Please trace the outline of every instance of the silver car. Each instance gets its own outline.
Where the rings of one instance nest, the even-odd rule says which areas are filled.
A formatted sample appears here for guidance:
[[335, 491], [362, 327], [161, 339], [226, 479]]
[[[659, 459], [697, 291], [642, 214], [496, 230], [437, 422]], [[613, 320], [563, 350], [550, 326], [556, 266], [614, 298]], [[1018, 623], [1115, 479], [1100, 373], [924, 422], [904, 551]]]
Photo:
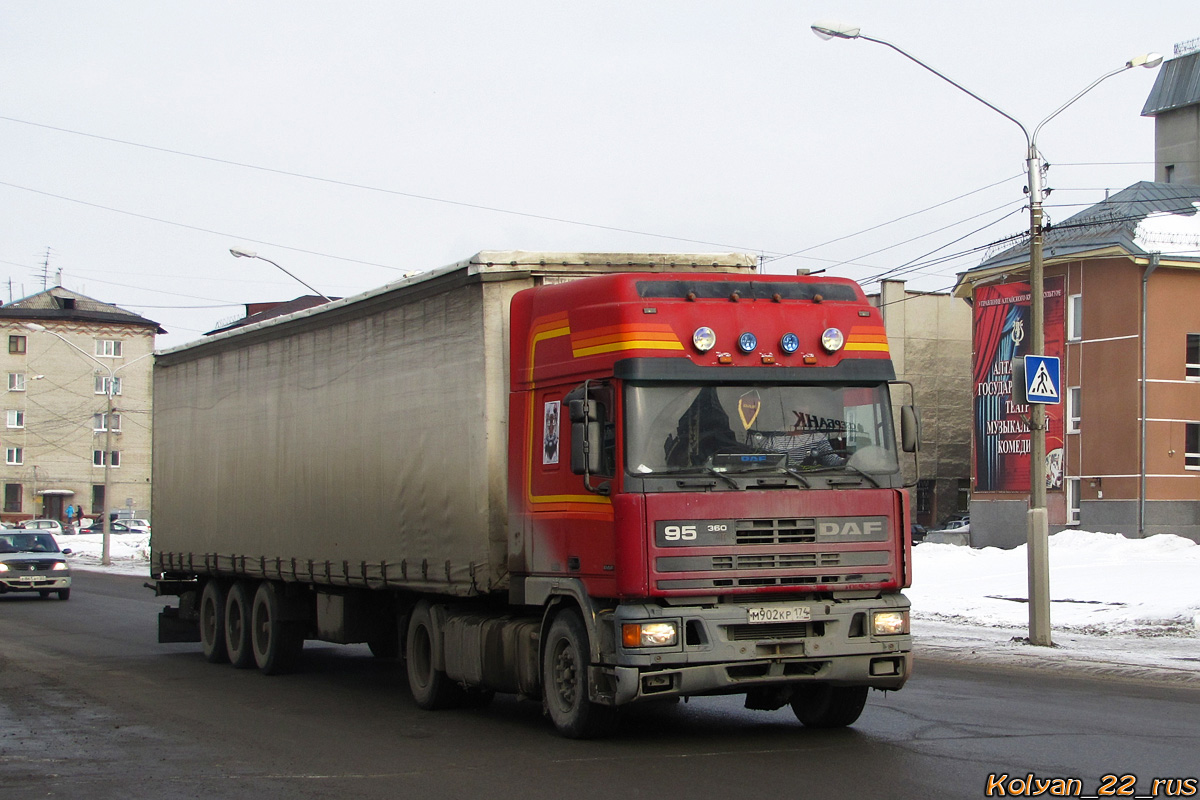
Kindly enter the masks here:
[[72, 579], [66, 556], [71, 550], [62, 550], [52, 534], [40, 531], [12, 530], [0, 530], [0, 594], [11, 592], [37, 592], [44, 598], [55, 592], [59, 600], [69, 600]]

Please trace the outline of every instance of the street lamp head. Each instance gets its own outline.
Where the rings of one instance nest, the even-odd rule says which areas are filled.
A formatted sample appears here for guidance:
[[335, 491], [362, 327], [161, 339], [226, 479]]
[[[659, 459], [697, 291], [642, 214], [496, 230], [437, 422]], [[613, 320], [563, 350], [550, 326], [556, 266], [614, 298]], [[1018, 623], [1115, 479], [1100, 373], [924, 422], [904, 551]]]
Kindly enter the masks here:
[[47, 330], [45, 327], [37, 323], [32, 322], [24, 323], [24, 327], [29, 330], [39, 332]]
[[1131, 68], [1140, 66], [1150, 69], [1160, 66], [1163, 60], [1163, 55], [1156, 53], [1149, 53], [1137, 56], [1127, 62], [1126, 67]]
[[836, 38], [845, 39], [852, 39], [860, 37], [860, 28], [843, 22], [831, 21], [822, 21], [810, 26], [815, 35], [824, 40], [828, 40]]
[[251, 258], [257, 258], [257, 254], [252, 251], [248, 251], [232, 248], [228, 251], [235, 257], [242, 258], [242, 257]]

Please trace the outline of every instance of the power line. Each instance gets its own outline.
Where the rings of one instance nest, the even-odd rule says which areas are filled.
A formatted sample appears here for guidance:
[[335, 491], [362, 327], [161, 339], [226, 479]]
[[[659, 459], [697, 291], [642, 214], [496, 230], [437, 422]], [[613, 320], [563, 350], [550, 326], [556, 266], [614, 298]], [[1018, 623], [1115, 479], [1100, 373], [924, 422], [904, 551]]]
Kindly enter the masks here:
[[1000, 185], [1022, 175], [1014, 175], [938, 203], [928, 207], [861, 230], [854, 233], [848, 234], [796, 251], [766, 260], [769, 262], [797, 256], [811, 250], [858, 236], [919, 215]]
[[[525, 212], [392, 189], [226, 159], [89, 133], [0, 115], [2, 120], [77, 136], [194, 159], [289, 177], [319, 182], [337, 186], [478, 210], [589, 228], [745, 251], [759, 251], [754, 248], [669, 235]], [[250, 239], [245, 240], [263, 244], [271, 244]], [[369, 264], [376, 267], [385, 265]]]

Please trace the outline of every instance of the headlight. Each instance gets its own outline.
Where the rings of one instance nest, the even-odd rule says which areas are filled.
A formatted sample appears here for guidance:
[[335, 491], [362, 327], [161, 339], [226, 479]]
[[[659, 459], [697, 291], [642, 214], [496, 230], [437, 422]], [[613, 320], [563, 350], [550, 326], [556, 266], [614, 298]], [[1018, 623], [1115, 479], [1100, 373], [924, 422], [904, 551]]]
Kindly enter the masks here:
[[909, 611], [881, 611], [873, 613], [873, 634], [877, 636], [909, 634]]
[[841, 349], [844, 344], [844, 335], [839, 329], [830, 327], [824, 331], [821, 338], [821, 343], [824, 349], [829, 353], [833, 353]]
[[693, 344], [699, 352], [704, 353], [710, 350], [715, 345], [716, 339], [715, 331], [708, 327], [704, 326], [697, 329], [693, 335]]
[[652, 622], [650, 623], [628, 623], [622, 624], [622, 641], [624, 646], [629, 648], [669, 646], [676, 644], [677, 640], [677, 628], [675, 622]]
[[6, 572], [10, 569], [6, 563], [0, 563], [0, 572]]
[[53, 565], [52, 570], [59, 571], [67, 570], [68, 566], [66, 562], [57, 562]]

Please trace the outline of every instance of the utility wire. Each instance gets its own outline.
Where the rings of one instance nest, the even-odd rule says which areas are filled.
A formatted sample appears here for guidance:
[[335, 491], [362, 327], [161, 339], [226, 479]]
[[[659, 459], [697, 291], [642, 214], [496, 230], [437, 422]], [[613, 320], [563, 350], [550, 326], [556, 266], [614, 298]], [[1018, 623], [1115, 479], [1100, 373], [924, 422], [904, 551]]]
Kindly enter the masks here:
[[314, 181], [337, 186], [478, 210], [589, 228], [745, 251], [757, 251], [757, 248], [694, 239], [556, 217], [437, 197], [258, 165], [162, 147], [68, 129], [0, 115], [2, 120], [82, 137], [194, 159], [289, 177]]
[[919, 215], [1000, 185], [1022, 175], [1014, 175], [938, 203], [928, 207], [867, 228], [856, 232], [837, 237], [828, 241], [786, 254], [767, 259], [767, 262], [798, 256], [809, 251], [861, 235]]

